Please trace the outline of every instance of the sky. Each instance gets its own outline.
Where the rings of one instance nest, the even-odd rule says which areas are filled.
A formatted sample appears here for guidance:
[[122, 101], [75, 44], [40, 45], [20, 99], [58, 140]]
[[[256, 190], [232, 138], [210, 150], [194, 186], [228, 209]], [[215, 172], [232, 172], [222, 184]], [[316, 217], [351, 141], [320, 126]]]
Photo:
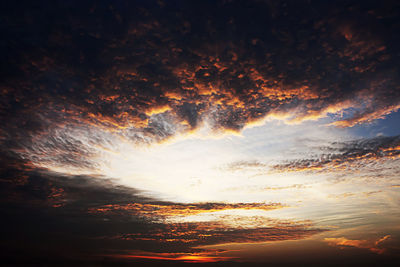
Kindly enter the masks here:
[[0, 5], [0, 164], [1, 264], [98, 266], [131, 265], [158, 266], [266, 266], [391, 266], [400, 260], [400, 75], [398, 63], [400, 59], [400, 4], [396, 1], [264, 1], [258, 0], [152, 1], [3, 1]]

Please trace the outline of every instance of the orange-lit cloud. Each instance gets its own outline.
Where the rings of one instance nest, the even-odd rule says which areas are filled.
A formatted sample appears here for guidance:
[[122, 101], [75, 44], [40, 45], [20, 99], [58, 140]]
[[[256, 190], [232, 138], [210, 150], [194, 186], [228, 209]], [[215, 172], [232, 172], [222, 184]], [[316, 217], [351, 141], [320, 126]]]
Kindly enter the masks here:
[[248, 228], [246, 226], [232, 225], [231, 220], [242, 220], [246, 221], [249, 218], [233, 217], [228, 217], [225, 222], [224, 219], [216, 221], [156, 224], [154, 229], [141, 233], [136, 233], [101, 237], [107, 239], [126, 240], [126, 241], [166, 243], [173, 245], [184, 245], [189, 247], [193, 247], [201, 245], [208, 245], [230, 243], [257, 243], [271, 241], [294, 240], [301, 239], [326, 231], [315, 227], [312, 222], [306, 221], [275, 220], [263, 218], [252, 218], [256, 224], [258, 220], [261, 225]]
[[367, 249], [374, 253], [381, 254], [385, 253], [385, 248], [381, 247], [383, 242], [391, 237], [390, 235], [387, 235], [375, 241], [365, 240], [354, 240], [348, 239], [344, 237], [336, 238], [325, 238], [324, 241], [328, 243], [328, 245], [332, 246], [336, 246], [342, 249], [346, 248], [347, 247], [354, 247], [358, 248]]
[[393, 105], [395, 106], [390, 106], [386, 107], [378, 108], [368, 112], [362, 113], [354, 117], [349, 119], [336, 121], [330, 124], [335, 126], [344, 127], [351, 127], [357, 125], [357, 124], [368, 123], [378, 119], [382, 119], [387, 115], [391, 113], [396, 112], [400, 109], [400, 105]]
[[[47, 121], [36, 129], [30, 129], [34, 134], [46, 129], [49, 125], [90, 124], [112, 131], [122, 131], [135, 140], [135, 135], [129, 135], [131, 128], [152, 136], [151, 142], [160, 142], [172, 135], [195, 130], [207, 122], [215, 132], [237, 131], [268, 118], [283, 119], [288, 123], [299, 123], [309, 120], [317, 120], [332, 114], [337, 116], [331, 124], [341, 127], [348, 127], [382, 118], [399, 109], [398, 83], [395, 70], [387, 67], [389, 62], [396, 62], [380, 31], [359, 25], [357, 21], [341, 20], [334, 22], [322, 18], [315, 22], [315, 27], [305, 30], [310, 34], [310, 39], [298, 40], [294, 37], [300, 24], [295, 24], [290, 31], [277, 28], [242, 41], [221, 39], [216, 46], [203, 42], [199, 43], [190, 33], [190, 26], [181, 31], [185, 38], [179, 38], [158, 19], [126, 25], [127, 34], [116, 39], [109, 33], [102, 36], [91, 33], [86, 34], [102, 39], [107, 45], [93, 49], [102, 55], [96, 57], [104, 61], [99, 70], [87, 63], [79, 69], [58, 59], [71, 57], [68, 53], [81, 54], [80, 61], [86, 58], [82, 50], [67, 49], [62, 39], [71, 35], [61, 28], [56, 36], [49, 36], [57, 49], [39, 58], [25, 50], [20, 63], [9, 62], [19, 74], [9, 76], [9, 81], [1, 85], [5, 111], [16, 114], [8, 119], [2, 130], [9, 134], [22, 127], [24, 122], [17, 119], [27, 117], [40, 122], [44, 113]], [[172, 121], [175, 126], [167, 131], [154, 121], [156, 115], [162, 115], [162, 119]], [[56, 71], [57, 86], [45, 82], [49, 70]], [[351, 107], [357, 111], [344, 119], [340, 114]], [[278, 41], [275, 47], [266, 46], [271, 38]], [[21, 103], [18, 109], [13, 110], [11, 103]], [[314, 47], [309, 43], [312, 38], [320, 45]], [[178, 25], [192, 25], [186, 19]], [[120, 51], [133, 51], [129, 55], [121, 54]], [[285, 65], [277, 64], [278, 57]], [[26, 79], [22, 77], [38, 77], [38, 79]], [[387, 43], [394, 40], [388, 37]]]
[[285, 207], [281, 204], [277, 203], [270, 204], [256, 203], [236, 203], [230, 204], [226, 203], [204, 203], [196, 204], [198, 203], [190, 204], [152, 204], [132, 203], [130, 204], [120, 205], [116, 204], [110, 205], [106, 205], [96, 208], [92, 208], [88, 211], [91, 213], [110, 213], [127, 212], [130, 214], [144, 216], [154, 217], [177, 216], [188, 216], [203, 213], [208, 213], [227, 210], [271, 210]]
[[167, 106], [163, 106], [152, 108], [144, 113], [148, 116], [151, 116], [155, 114], [158, 114], [166, 112], [172, 109], [170, 107], [166, 105]]

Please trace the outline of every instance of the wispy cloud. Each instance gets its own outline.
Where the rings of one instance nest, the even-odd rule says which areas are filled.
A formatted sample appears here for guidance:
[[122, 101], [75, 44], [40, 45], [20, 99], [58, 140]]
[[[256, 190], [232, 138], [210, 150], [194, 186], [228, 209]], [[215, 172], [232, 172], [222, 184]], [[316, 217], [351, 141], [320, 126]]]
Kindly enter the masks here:
[[230, 163], [225, 166], [221, 167], [222, 170], [227, 171], [238, 171], [253, 170], [257, 170], [264, 169], [267, 165], [267, 164], [260, 162], [256, 160], [252, 160], [254, 161], [238, 161]]
[[284, 207], [282, 204], [278, 203], [267, 204], [261, 203], [195, 203], [188, 204], [168, 203], [156, 203], [152, 204], [148, 203], [130, 203], [128, 204], [111, 204], [89, 209], [89, 213], [98, 213], [113, 214], [122, 212], [138, 216], [146, 216], [152, 218], [160, 218], [172, 216], [187, 216], [205, 213], [209, 213], [227, 210], [269, 210], [278, 209]]
[[[229, 243], [255, 243], [271, 241], [293, 240], [302, 239], [322, 232], [326, 230], [313, 227], [311, 222], [282, 221], [264, 220], [263, 224], [269, 226], [248, 228], [237, 226], [234, 227], [228, 223], [228, 217], [227, 220], [217, 221], [159, 224], [150, 231], [138, 233], [127, 233], [122, 235], [101, 237], [107, 239], [118, 239], [130, 241], [134, 241], [163, 243], [167, 243], [173, 246], [180, 246], [187, 243], [187, 248], [194, 247], [201, 245], [209, 245]], [[236, 219], [240, 220], [240, 216], [233, 218], [229, 218], [229, 220]]]
[[369, 197], [379, 193], [382, 193], [382, 190], [379, 190], [377, 191], [358, 192], [356, 193], [350, 192], [349, 192], [338, 194], [332, 194], [328, 196], [329, 198], [342, 199], [350, 197]]
[[344, 237], [336, 238], [325, 238], [324, 241], [328, 243], [331, 246], [336, 246], [342, 249], [344, 249], [347, 247], [353, 247], [358, 248], [367, 249], [374, 253], [381, 254], [385, 253], [385, 248], [381, 246], [383, 242], [392, 237], [389, 235], [387, 235], [375, 241], [367, 240], [356, 240], [348, 239]]
[[323, 171], [344, 170], [358, 164], [366, 165], [370, 162], [385, 160], [397, 160], [400, 156], [400, 136], [396, 136], [392, 137], [378, 137], [370, 139], [357, 140], [344, 143], [332, 143], [331, 147], [320, 148], [332, 152], [328, 154], [324, 153], [315, 158], [310, 159], [306, 158], [304, 159], [292, 160], [288, 162], [275, 165], [271, 167], [272, 172], [274, 171], [281, 172], [304, 171]]

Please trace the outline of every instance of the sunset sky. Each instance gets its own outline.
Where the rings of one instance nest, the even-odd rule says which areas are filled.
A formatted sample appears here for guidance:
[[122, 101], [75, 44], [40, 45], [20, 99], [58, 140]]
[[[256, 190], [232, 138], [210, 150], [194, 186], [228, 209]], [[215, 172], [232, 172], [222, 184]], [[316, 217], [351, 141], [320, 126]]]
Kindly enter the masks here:
[[95, 266], [121, 265], [260, 266], [396, 266], [400, 256], [400, 1], [295, 1], [227, 0], [65, 1], [44, 1], [2, 1], [0, 5], [0, 118], [0, 207], [1, 221], [0, 264]]

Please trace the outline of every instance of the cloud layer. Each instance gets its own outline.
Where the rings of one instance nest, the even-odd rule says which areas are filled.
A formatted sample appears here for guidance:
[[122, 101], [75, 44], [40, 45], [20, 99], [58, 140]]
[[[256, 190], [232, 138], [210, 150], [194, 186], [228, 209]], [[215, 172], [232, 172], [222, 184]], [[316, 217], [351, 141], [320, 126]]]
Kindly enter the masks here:
[[[112, 4], [87, 2], [78, 8], [72, 8], [72, 3], [58, 2], [51, 4], [38, 3], [38, 8], [28, 2], [21, 6], [8, 5], [2, 8], [4, 47], [8, 52], [2, 57], [1, 110], [3, 139], [9, 147], [14, 142], [46, 132], [49, 127], [71, 125], [91, 125], [116, 132], [137, 142], [159, 142], [176, 134], [207, 126], [211, 131], [230, 130], [237, 131], [250, 124], [267, 116], [284, 119], [290, 123], [317, 119], [332, 114], [335, 125], [347, 127], [381, 118], [399, 108], [398, 36], [397, 9], [387, 9], [388, 2], [349, 3], [345, 8], [332, 3], [312, 3], [302, 1], [290, 3], [253, 1], [246, 4], [239, 1], [206, 1], [201, 4], [190, 4], [179, 1], [175, 4], [164, 1], [136, 2]], [[26, 11], [20, 15], [20, 8]]]
[[[15, 260], [18, 254], [23, 264], [26, 259], [36, 258], [40, 261], [45, 260], [93, 260], [99, 257], [118, 257], [123, 254], [139, 256], [148, 253], [160, 254], [171, 253], [181, 260], [196, 261], [196, 257], [191, 258], [187, 255], [202, 255], [207, 258], [197, 258], [209, 261], [230, 260], [208, 250], [195, 248], [200, 245], [209, 245], [233, 242], [238, 243], [303, 239], [326, 230], [315, 227], [311, 221], [278, 220], [260, 216], [216, 214], [212, 219], [206, 217], [200, 221], [181, 221], [186, 217], [192, 215], [211, 214], [229, 210], [255, 210], [266, 211], [281, 208], [280, 204], [246, 203], [192, 203], [186, 204], [160, 201], [143, 196], [140, 191], [118, 185], [109, 179], [98, 179], [88, 176], [63, 176], [35, 168], [27, 168], [24, 162], [14, 160], [14, 165], [2, 165], [1, 196], [0, 211], [6, 220], [2, 232], [2, 249], [6, 256], [4, 260]], [[26, 249], [20, 255], [19, 248], [22, 241]], [[44, 251], [51, 253], [50, 257], [42, 258]], [[4, 162], [11, 162], [10, 158], [4, 158]], [[140, 254], [134, 251], [141, 250]], [[64, 255], [63, 250], [69, 253]]]

